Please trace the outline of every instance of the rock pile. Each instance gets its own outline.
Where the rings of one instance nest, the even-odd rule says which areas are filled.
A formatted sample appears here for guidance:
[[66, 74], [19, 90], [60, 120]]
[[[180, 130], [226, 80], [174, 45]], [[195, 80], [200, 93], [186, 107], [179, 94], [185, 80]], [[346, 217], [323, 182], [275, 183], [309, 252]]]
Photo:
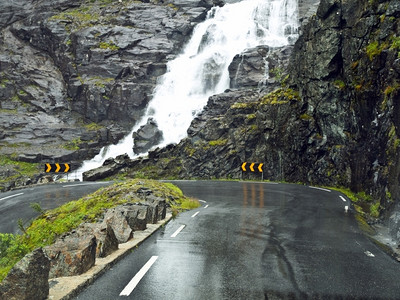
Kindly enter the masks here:
[[118, 244], [125, 243], [133, 237], [135, 231], [144, 230], [148, 223], [156, 223], [166, 217], [167, 204], [165, 200], [150, 194], [144, 196], [150, 201], [137, 203], [129, 203], [107, 210], [102, 221], [98, 223], [84, 223], [74, 230], [65, 234], [59, 238], [51, 245], [34, 251], [28, 254], [18, 263], [12, 269], [0, 285], [0, 299], [21, 300], [41, 300], [47, 298], [49, 291], [49, 279], [60, 277], [80, 275], [84, 273], [94, 266], [97, 257], [106, 257], [118, 249]]

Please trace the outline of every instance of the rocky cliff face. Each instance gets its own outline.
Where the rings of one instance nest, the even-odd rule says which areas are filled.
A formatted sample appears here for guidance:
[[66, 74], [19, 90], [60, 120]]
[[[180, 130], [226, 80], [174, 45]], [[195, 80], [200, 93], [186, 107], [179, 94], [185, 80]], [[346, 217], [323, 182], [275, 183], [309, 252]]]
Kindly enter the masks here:
[[0, 6], [0, 156], [8, 159], [1, 159], [0, 176], [6, 178], [6, 183], [0, 179], [0, 186], [13, 186], [7, 179], [18, 177], [22, 172], [6, 161], [43, 162], [47, 161], [66, 162], [78, 162], [94, 156], [103, 145], [114, 143], [127, 133], [141, 115], [150, 98], [158, 76], [165, 72], [167, 61], [177, 53], [189, 36], [195, 24], [204, 19], [208, 9], [214, 5], [223, 5], [224, 1], [177, 1], [135, 1], [131, 0], [117, 1], [104, 0], [54, 1], [43, 0], [39, 1], [22, 0], [9, 2], [3, 1]]
[[294, 46], [290, 59], [289, 67], [286, 71], [279, 63], [283, 61], [288, 49], [281, 50], [282, 54], [273, 62], [278, 67], [270, 71], [270, 78], [264, 88], [254, 88], [257, 68], [251, 68], [257, 59], [264, 55], [265, 49], [248, 50], [239, 61], [242, 65], [241, 76], [238, 63], [231, 66], [231, 86], [237, 89], [211, 97], [203, 113], [194, 120], [188, 131], [188, 137], [177, 145], [155, 150], [145, 159], [129, 162], [132, 174], [138, 174], [137, 170], [153, 176], [167, 176], [209, 178], [238, 178], [240, 174], [240, 163], [247, 162], [264, 162], [264, 178], [320, 185], [348, 187], [365, 201], [356, 206], [357, 210], [372, 217], [378, 217], [381, 211], [390, 209], [399, 198], [400, 163], [399, 159], [400, 43], [400, 5], [398, 1], [351, 1], [323, 0], [316, 13], [301, 29], [302, 34]]
[[322, 1], [317, 13], [304, 29], [304, 34], [299, 40], [295, 47], [290, 69], [292, 81], [300, 92], [302, 100], [306, 106], [306, 112], [315, 134], [320, 136], [323, 143], [318, 154], [309, 161], [315, 166], [307, 171], [307, 179], [311, 182], [319, 182], [347, 186], [356, 192], [364, 192], [381, 200], [370, 207], [375, 215], [377, 210], [390, 206], [394, 199], [399, 199], [399, 152], [398, 145], [399, 117], [398, 112], [400, 65], [400, 5], [398, 1]]

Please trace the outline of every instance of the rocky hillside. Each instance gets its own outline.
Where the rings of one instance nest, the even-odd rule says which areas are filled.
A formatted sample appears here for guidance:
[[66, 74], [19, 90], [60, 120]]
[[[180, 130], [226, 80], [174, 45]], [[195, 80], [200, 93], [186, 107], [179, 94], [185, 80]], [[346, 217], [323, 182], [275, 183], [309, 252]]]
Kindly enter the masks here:
[[[241, 55], [242, 71], [238, 71], [239, 65], [234, 61], [231, 66], [232, 74], [231, 91], [211, 97], [203, 113], [194, 120], [188, 131], [188, 137], [178, 144], [150, 152], [148, 158], [134, 161], [120, 159], [107, 164], [112, 167], [131, 176], [144, 175], [155, 177], [200, 178], [240, 178], [240, 164], [245, 161], [265, 163], [264, 178], [270, 179], [349, 188], [363, 199], [356, 207], [359, 211], [375, 218], [393, 207], [400, 198], [399, 184], [400, 166], [399, 155], [400, 135], [400, 3], [396, 0], [388, 1], [340, 0], [323, 0], [316, 13], [301, 29], [302, 34], [294, 46], [290, 59], [289, 67], [285, 69], [285, 61], [291, 49], [255, 49]], [[270, 78], [263, 89], [254, 88], [257, 76], [254, 61], [264, 57], [266, 52], [270, 67]], [[106, 167], [85, 174], [87, 179], [111, 172]]]
[[[127, 133], [141, 115], [149, 100], [158, 76], [165, 72], [167, 61], [174, 57], [188, 38], [194, 26], [205, 18], [208, 9], [215, 5], [223, 5], [223, 1], [202, 0], [198, 1], [130, 0], [117, 1], [109, 0], [80, 0], [74, 1], [56, 0], [20, 0], [16, 1], [1, 1], [0, 7], [0, 190], [12, 187], [15, 181], [30, 182], [29, 176], [43, 169], [43, 162], [80, 162], [97, 154], [102, 146], [116, 142]], [[27, 167], [24, 162], [42, 164], [31, 166]]]
[[[241, 176], [240, 166], [243, 161], [264, 162], [264, 179], [347, 187], [364, 199], [356, 208], [374, 218], [393, 208], [400, 198], [399, 182], [400, 110], [400, 3], [396, 0], [322, 0], [315, 13], [313, 1], [301, 1], [301, 35], [293, 47], [274, 49], [262, 46], [237, 55], [230, 67], [231, 79], [230, 90], [210, 98], [202, 114], [197, 116], [188, 130], [188, 137], [178, 144], [151, 151], [147, 157], [132, 161], [123, 156], [106, 161], [105, 166], [84, 175], [86, 179], [91, 180], [112, 175], [188, 178], [237, 178]], [[214, 4], [223, 5], [223, 1], [136, 1], [80, 0], [72, 4], [66, 1], [34, 1], [28, 6], [15, 1], [1, 9], [1, 40], [0, 48], [1, 78], [0, 90], [1, 116], [0, 152], [9, 160], [38, 161], [60, 157], [80, 160], [96, 152], [101, 145], [115, 140], [135, 122], [148, 101], [157, 77], [165, 72], [165, 63], [173, 57], [189, 36], [194, 25], [205, 17], [206, 11]], [[263, 78], [266, 59], [269, 67], [269, 79]], [[9, 177], [16, 171], [6, 169]]]

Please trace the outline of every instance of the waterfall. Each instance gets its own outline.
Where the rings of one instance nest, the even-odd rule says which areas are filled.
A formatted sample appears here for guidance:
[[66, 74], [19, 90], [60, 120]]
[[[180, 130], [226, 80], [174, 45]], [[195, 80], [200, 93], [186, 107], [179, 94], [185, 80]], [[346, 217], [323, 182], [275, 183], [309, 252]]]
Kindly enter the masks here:
[[271, 47], [279, 47], [289, 44], [297, 38], [298, 20], [298, 9], [297, 0], [245, 0], [240, 2], [230, 3], [222, 7], [213, 7], [208, 13], [206, 20], [195, 27], [191, 39], [184, 48], [181, 54], [167, 64], [167, 72], [160, 78], [144, 116], [133, 128], [129, 134], [118, 144], [104, 147], [96, 157], [83, 163], [82, 167], [77, 172], [77, 177], [81, 176], [82, 172], [102, 165], [105, 159], [126, 153], [134, 159], [132, 133], [138, 130], [151, 116], [157, 123], [159, 128], [163, 133], [163, 141], [157, 146], [161, 147], [171, 143], [177, 143], [184, 138], [192, 120], [202, 109], [211, 95], [221, 93], [229, 87], [229, 78], [228, 67], [235, 55], [240, 53], [246, 49], [262, 45], [267, 45]]

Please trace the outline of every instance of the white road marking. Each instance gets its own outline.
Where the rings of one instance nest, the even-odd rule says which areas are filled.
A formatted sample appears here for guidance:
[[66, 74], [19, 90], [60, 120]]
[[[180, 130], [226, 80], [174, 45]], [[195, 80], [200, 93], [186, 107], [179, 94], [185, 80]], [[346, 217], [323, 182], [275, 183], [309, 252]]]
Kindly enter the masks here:
[[344, 197], [340, 195], [339, 197], [345, 202], [347, 201]]
[[264, 182], [262, 183], [269, 184], [275, 184], [276, 185], [280, 183], [277, 182]]
[[309, 188], [320, 190], [328, 192], [330, 192], [332, 191], [324, 188], [317, 187], [309, 186]]
[[191, 216], [192, 218], [196, 217], [199, 213], [199, 211], [197, 212]]
[[85, 183], [77, 184], [69, 185], [65, 185], [61, 187], [65, 188], [70, 187], [80, 186], [91, 185], [104, 184], [108, 183], [108, 181], [106, 182], [101, 182]]
[[208, 201], [202, 200], [198, 200], [199, 202], [206, 203]]
[[369, 251], [366, 251], [363, 253], [370, 257], [374, 257], [376, 256]]
[[184, 229], [185, 225], [181, 225], [171, 236], [171, 238], [174, 238]]
[[345, 211], [347, 214], [348, 210], [348, 206], [345, 206]]
[[23, 193], [19, 193], [17, 194], [11, 195], [6, 197], [0, 198], [0, 201], [15, 197], [25, 194]]
[[140, 270], [132, 279], [128, 284], [122, 291], [119, 296], [129, 296], [135, 288], [140, 281], [145, 275], [158, 258], [158, 256], [152, 256], [149, 260]]
[[205, 209], [209, 207], [208, 203], [204, 208]]

